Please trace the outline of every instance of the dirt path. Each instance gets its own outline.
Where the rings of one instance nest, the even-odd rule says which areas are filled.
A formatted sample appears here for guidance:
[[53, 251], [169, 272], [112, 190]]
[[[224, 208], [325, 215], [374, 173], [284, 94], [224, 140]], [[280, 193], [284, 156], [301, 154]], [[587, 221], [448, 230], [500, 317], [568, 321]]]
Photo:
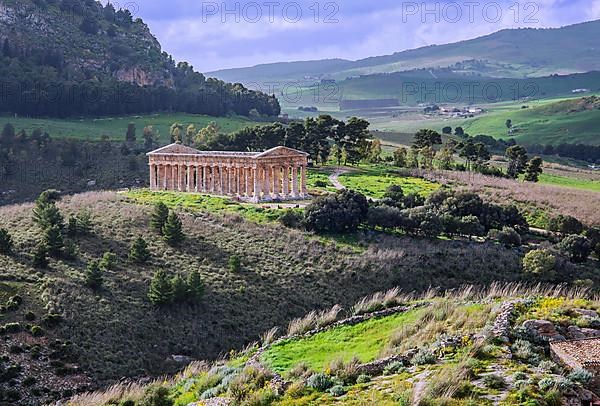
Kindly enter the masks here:
[[329, 176], [329, 180], [337, 190], [341, 190], [345, 189], [345, 188], [339, 180], [339, 176], [346, 173], [350, 172], [350, 170], [345, 168], [336, 168], [333, 173]]
[[412, 404], [414, 405], [418, 405], [423, 395], [424, 390], [427, 385], [427, 379], [431, 373], [430, 371], [424, 371], [424, 372], [414, 377], [413, 391], [413, 395]]

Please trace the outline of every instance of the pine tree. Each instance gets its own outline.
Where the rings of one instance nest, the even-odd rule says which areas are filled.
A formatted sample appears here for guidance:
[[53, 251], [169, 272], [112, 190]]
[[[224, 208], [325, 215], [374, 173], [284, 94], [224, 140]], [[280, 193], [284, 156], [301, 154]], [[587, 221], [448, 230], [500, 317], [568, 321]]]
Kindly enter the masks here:
[[4, 254], [7, 255], [11, 253], [13, 245], [12, 237], [11, 236], [7, 230], [3, 228], [0, 228], [0, 254]]
[[48, 247], [43, 243], [38, 244], [33, 254], [33, 263], [34, 267], [39, 268], [47, 268], [49, 264], [48, 257]]
[[184, 302], [187, 297], [188, 291], [186, 283], [184, 279], [178, 273], [171, 279], [171, 286], [173, 297], [174, 302]]
[[171, 246], [177, 246], [186, 238], [182, 231], [182, 225], [181, 221], [175, 212], [171, 212], [168, 216], [167, 220], [163, 227], [163, 236], [165, 241]]
[[197, 270], [193, 270], [188, 276], [187, 285], [189, 297], [194, 300], [199, 301], [203, 298], [205, 288], [199, 272]]
[[64, 242], [61, 230], [58, 225], [54, 225], [45, 230], [44, 234], [43, 243], [47, 246], [49, 255], [55, 257], [61, 257], [64, 246]]
[[168, 217], [169, 211], [167, 206], [164, 203], [160, 202], [156, 204], [150, 221], [151, 225], [157, 232], [162, 233], [163, 229]]
[[103, 280], [103, 276], [98, 261], [91, 261], [88, 265], [86, 269], [85, 278], [85, 284], [92, 289], [97, 290], [102, 286]]
[[139, 236], [133, 243], [129, 253], [129, 258], [132, 262], [140, 264], [146, 263], [150, 259], [151, 255], [146, 242], [143, 237]]
[[543, 162], [542, 158], [538, 157], [533, 157], [527, 164], [525, 171], [524, 180], [530, 182], [538, 182], [540, 173], [543, 173]]
[[172, 301], [173, 295], [171, 284], [165, 271], [163, 270], [158, 270], [154, 275], [151, 282], [148, 294], [148, 297], [151, 302], [156, 305], [164, 305], [169, 303]]
[[54, 226], [59, 227], [57, 228], [62, 229], [64, 225], [63, 222], [63, 218], [59, 210], [53, 202], [49, 203], [42, 203], [36, 204], [36, 206], [33, 210], [33, 218], [34, 222], [38, 224], [43, 231]]

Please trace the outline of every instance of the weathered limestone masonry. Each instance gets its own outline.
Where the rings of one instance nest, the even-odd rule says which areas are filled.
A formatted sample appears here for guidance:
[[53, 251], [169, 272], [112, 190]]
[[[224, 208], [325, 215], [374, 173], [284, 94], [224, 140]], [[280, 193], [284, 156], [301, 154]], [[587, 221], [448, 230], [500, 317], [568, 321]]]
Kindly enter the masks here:
[[254, 202], [277, 200], [294, 200], [308, 197], [306, 180], [307, 176], [308, 154], [300, 151], [285, 147], [276, 147], [264, 152], [233, 152], [201, 151], [179, 144], [172, 144], [148, 153], [150, 173], [150, 186], [152, 190], [170, 190], [174, 191], [206, 193], [224, 196], [232, 196]]

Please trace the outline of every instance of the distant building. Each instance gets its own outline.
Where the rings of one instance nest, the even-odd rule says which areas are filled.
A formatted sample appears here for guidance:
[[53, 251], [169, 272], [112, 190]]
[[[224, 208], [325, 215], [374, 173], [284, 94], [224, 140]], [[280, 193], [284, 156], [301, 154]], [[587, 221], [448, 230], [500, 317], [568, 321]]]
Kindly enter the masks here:
[[572, 93], [576, 94], [579, 93], [587, 93], [591, 91], [592, 90], [588, 89], [583, 88], [581, 89], [576, 89], [572, 90]]

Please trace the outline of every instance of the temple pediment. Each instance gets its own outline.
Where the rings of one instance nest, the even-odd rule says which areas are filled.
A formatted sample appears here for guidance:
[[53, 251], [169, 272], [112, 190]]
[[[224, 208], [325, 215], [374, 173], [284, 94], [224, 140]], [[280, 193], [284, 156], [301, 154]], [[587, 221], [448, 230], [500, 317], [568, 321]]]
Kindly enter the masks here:
[[173, 143], [150, 152], [146, 155], [169, 154], [182, 154], [186, 155], [193, 154], [200, 154], [202, 151], [177, 143]]
[[257, 159], [266, 158], [292, 157], [306, 157], [310, 154], [305, 153], [305, 152], [294, 149], [287, 147], [279, 146], [274, 148], [273, 148], [261, 153], [256, 156]]

